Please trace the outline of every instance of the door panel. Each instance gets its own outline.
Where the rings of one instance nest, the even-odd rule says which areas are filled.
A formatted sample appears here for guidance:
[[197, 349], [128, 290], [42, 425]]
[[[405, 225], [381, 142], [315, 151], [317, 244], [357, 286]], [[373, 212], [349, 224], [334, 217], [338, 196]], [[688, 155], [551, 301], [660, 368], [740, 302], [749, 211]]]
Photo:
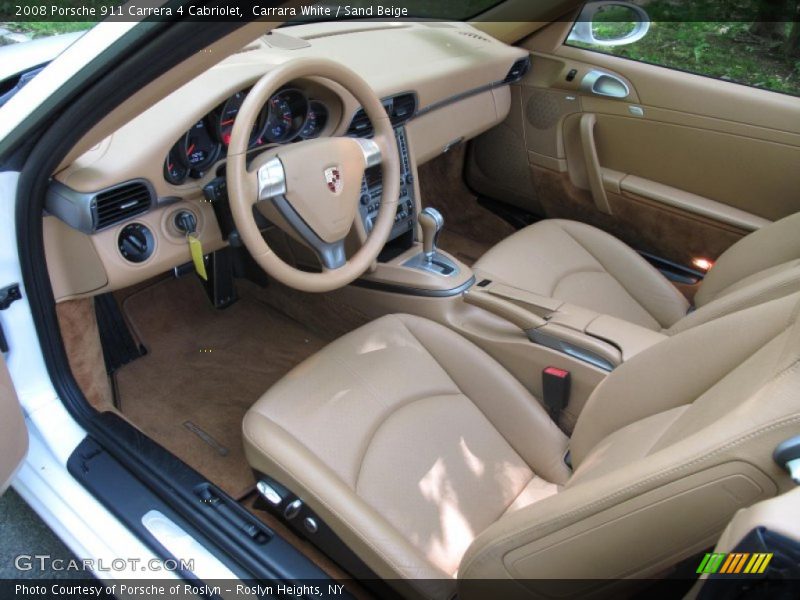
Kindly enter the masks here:
[[4, 492], [27, 452], [28, 444], [28, 438], [27, 431], [16, 393], [6, 366], [4, 357], [0, 356], [0, 495]]
[[[504, 200], [503, 190], [491, 168], [474, 157], [499, 152], [523, 154], [529, 165], [529, 186], [518, 184], [512, 203], [549, 217], [575, 218], [602, 227], [637, 248], [688, 265], [694, 256], [714, 259], [741, 236], [800, 209], [800, 98], [789, 96], [562, 45], [573, 24], [558, 21], [522, 43], [531, 52], [532, 68], [512, 95], [514, 122], [521, 125], [522, 145], [500, 148], [489, 135], [475, 141], [467, 166], [467, 179], [478, 192]], [[584, 80], [593, 70], [620, 80], [629, 94], [620, 99], [594, 94]]]
[[[585, 112], [596, 115], [595, 142], [602, 167], [646, 179], [735, 207], [766, 219], [776, 220], [800, 209], [797, 191], [800, 181], [792, 172], [800, 172], [800, 136], [796, 141], [798, 145], [794, 146], [701, 128], [666, 123], [647, 118], [634, 118], [601, 113]], [[566, 144], [581, 145], [581, 139], [568, 131], [577, 127], [577, 119], [571, 118], [564, 123]]]

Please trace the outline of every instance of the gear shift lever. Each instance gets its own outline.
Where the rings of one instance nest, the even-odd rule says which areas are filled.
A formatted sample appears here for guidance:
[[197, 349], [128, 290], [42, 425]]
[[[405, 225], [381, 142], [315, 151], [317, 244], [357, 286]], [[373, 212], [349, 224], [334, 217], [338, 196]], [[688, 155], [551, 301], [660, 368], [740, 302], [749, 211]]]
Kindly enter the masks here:
[[443, 277], [451, 277], [457, 275], [460, 271], [459, 267], [445, 253], [437, 251], [437, 246], [444, 223], [444, 218], [438, 210], [429, 207], [422, 210], [417, 218], [422, 231], [423, 252], [414, 256], [405, 262], [403, 266], [428, 272]]
[[422, 210], [418, 218], [423, 234], [423, 250], [425, 258], [428, 263], [432, 262], [436, 254], [437, 245], [439, 236], [444, 225], [444, 219], [440, 212], [434, 208], [428, 207]]

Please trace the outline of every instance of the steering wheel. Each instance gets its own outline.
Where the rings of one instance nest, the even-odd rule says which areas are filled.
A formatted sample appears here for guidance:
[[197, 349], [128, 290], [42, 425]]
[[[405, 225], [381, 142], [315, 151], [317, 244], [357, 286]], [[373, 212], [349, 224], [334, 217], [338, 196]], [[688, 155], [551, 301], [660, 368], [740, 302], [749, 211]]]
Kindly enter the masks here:
[[[377, 257], [390, 235], [398, 202], [400, 179], [399, 155], [392, 125], [382, 103], [366, 82], [352, 70], [330, 60], [302, 58], [290, 61], [271, 70], [254, 85], [240, 108], [232, 131], [227, 160], [227, 184], [232, 215], [242, 241], [259, 265], [271, 276], [290, 287], [309, 292], [326, 292], [345, 286], [363, 274]], [[374, 128], [373, 138], [331, 137], [302, 141], [267, 150], [247, 165], [247, 153], [251, 131], [264, 104], [282, 86], [295, 79], [310, 76], [323, 77], [341, 85], [362, 105]], [[283, 218], [317, 255], [323, 267], [321, 272], [302, 271], [286, 263], [274, 253], [262, 236], [254, 219], [253, 208], [258, 202], [271, 202]], [[380, 165], [382, 176], [382, 193], [378, 214], [364, 244], [348, 259], [345, 253], [345, 240], [356, 218], [365, 168]]]

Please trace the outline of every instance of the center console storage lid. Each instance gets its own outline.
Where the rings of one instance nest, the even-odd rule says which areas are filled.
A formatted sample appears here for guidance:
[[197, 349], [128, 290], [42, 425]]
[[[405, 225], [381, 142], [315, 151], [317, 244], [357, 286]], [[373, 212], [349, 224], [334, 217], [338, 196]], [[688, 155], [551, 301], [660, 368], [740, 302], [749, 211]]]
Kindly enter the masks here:
[[499, 282], [495, 281], [485, 281], [480, 284], [481, 289], [488, 293], [505, 299], [541, 317], [548, 317], [563, 305], [563, 301], [557, 299], [544, 296]]
[[619, 349], [622, 355], [622, 360], [627, 361], [635, 355], [655, 344], [667, 339], [666, 335], [626, 321], [607, 315], [599, 315], [590, 322], [585, 330], [587, 334], [600, 339], [608, 341]]

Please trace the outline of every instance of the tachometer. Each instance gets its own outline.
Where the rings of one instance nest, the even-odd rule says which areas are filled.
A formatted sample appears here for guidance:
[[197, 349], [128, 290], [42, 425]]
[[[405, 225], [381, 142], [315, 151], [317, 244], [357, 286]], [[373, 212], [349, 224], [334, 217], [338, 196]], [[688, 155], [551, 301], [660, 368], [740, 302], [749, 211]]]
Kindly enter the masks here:
[[176, 143], [169, 152], [164, 164], [164, 177], [166, 181], [175, 185], [180, 185], [184, 183], [188, 174], [188, 169], [186, 161], [181, 152], [181, 143]]
[[[240, 109], [247, 95], [248, 91], [240, 91], [235, 94], [225, 102], [219, 115], [218, 136], [223, 145], [228, 146], [230, 142], [233, 125]], [[263, 144], [262, 136], [267, 125], [263, 110], [255, 122], [249, 141], [249, 146], [255, 146]]]
[[211, 165], [217, 159], [220, 149], [219, 145], [211, 135], [209, 128], [205, 119], [201, 119], [187, 132], [182, 141], [181, 147], [181, 151], [189, 168], [198, 174]]
[[308, 102], [304, 94], [298, 90], [288, 89], [279, 92], [272, 96], [267, 104], [268, 108], [265, 136], [269, 141], [278, 142], [285, 142], [293, 138], [299, 131], [306, 119], [309, 107]]
[[326, 125], [328, 120], [328, 112], [326, 106], [316, 100], [309, 103], [309, 108], [306, 120], [298, 136], [304, 139], [311, 139], [319, 137]]

